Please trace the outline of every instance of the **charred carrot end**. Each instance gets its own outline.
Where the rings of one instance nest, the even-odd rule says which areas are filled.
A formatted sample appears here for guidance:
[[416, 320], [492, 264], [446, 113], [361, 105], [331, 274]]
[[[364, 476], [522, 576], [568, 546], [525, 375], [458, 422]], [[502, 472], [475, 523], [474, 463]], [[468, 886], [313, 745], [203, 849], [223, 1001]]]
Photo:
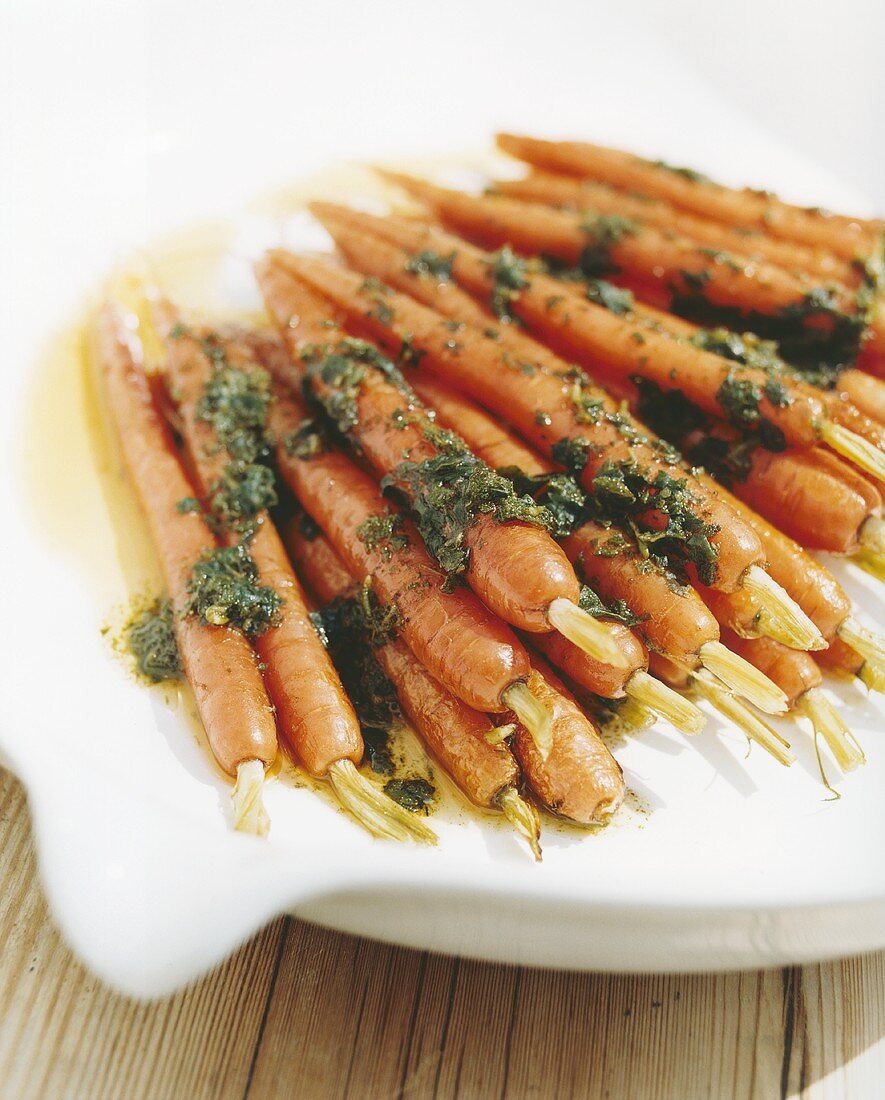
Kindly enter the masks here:
[[718, 641], [704, 643], [699, 652], [700, 663], [730, 690], [753, 704], [766, 713], [783, 715], [788, 709], [788, 700], [786, 695], [768, 676]]
[[535, 806], [523, 799], [514, 787], [506, 787], [498, 795], [496, 801], [504, 815], [513, 826], [517, 833], [526, 840], [537, 862], [542, 862], [542, 851], [539, 840], [541, 827], [540, 816]]
[[864, 658], [865, 664], [861, 675], [867, 685], [877, 691], [885, 691], [885, 640], [849, 616], [843, 622], [836, 632], [842, 640]]
[[703, 713], [690, 701], [677, 692], [643, 670], [637, 670], [626, 683], [625, 688], [627, 696], [645, 709], [663, 718], [680, 731], [687, 734], [697, 734], [703, 729], [706, 719]]
[[233, 805], [234, 827], [237, 831], [258, 836], [265, 836], [269, 832], [270, 820], [263, 805], [262, 794], [265, 775], [265, 766], [261, 760], [255, 759], [242, 762], [238, 765], [235, 785], [231, 795]]
[[383, 794], [361, 775], [351, 760], [346, 759], [335, 762], [329, 769], [328, 776], [336, 795], [343, 806], [369, 833], [378, 838], [402, 841], [408, 839], [435, 845], [438, 839], [436, 833], [423, 821]]
[[825, 649], [827, 644], [822, 634], [802, 610], [787, 594], [783, 588], [758, 565], [753, 565], [743, 575], [743, 585], [760, 605], [759, 632], [789, 647], [808, 651]]
[[597, 661], [617, 668], [626, 667], [627, 662], [620, 648], [617, 644], [609, 625], [594, 618], [575, 603], [564, 597], [558, 597], [551, 602], [547, 610], [547, 619], [557, 631]]
[[873, 515], [867, 518], [862, 525], [859, 532], [859, 542], [862, 549], [876, 555], [885, 556], [885, 522], [881, 517]]
[[705, 698], [721, 713], [741, 729], [751, 741], [756, 742], [785, 767], [790, 765], [796, 760], [789, 743], [778, 733], [745, 705], [733, 696], [713, 679], [708, 673], [700, 672], [693, 677], [693, 686], [698, 694]]
[[502, 701], [514, 714], [531, 736], [543, 760], [548, 759], [552, 746], [552, 716], [545, 706], [536, 698], [526, 683], [517, 680], [502, 693]]
[[885, 453], [876, 445], [854, 432], [830, 421], [826, 421], [820, 426], [821, 439], [833, 450], [879, 481], [885, 480]]
[[816, 735], [820, 736], [825, 742], [837, 764], [844, 773], [866, 762], [863, 751], [829, 699], [824, 695], [820, 688], [812, 688], [799, 699], [796, 706], [797, 711], [809, 719]]

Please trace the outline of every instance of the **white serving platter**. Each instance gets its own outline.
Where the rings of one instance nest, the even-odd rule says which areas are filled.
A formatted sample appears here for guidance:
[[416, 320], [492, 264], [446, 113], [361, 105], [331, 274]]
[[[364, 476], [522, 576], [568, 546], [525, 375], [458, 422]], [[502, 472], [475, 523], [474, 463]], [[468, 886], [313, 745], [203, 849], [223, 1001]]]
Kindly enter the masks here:
[[[873, 201], [820, 162], [791, 150], [788, 138], [762, 129], [712, 82], [694, 77], [649, 29], [630, 28], [628, 65], [613, 16], [568, 2], [550, 25], [535, 25], [532, 5], [450, 3], [442, 13], [407, 4], [356, 5], [252, 4], [250, 20], [207, 3], [94, 5], [88, 12], [40, 3], [10, 11], [0, 76], [7, 112], [2, 124], [0, 307], [4, 349], [0, 411], [0, 558], [4, 628], [0, 635], [0, 757], [27, 785], [45, 888], [62, 931], [91, 968], [117, 987], [139, 995], [159, 995], [197, 976], [278, 912], [289, 911], [336, 928], [428, 949], [533, 965], [620, 970], [696, 970], [779, 964], [863, 951], [885, 945], [883, 705], [858, 688], [834, 685], [870, 762], [837, 783], [842, 799], [828, 802], [807, 730], [793, 732], [798, 762], [786, 771], [716, 719], [691, 742], [662, 727], [642, 732], [616, 748], [635, 796], [612, 828], [593, 836], [548, 826], [543, 865], [535, 866], [506, 830], [447, 804], [434, 819], [442, 841], [434, 852], [373, 842], [309, 789], [278, 780], [266, 792], [274, 828], [266, 842], [234, 835], [228, 827], [226, 786], [200, 746], [187, 704], [135, 684], [101, 628], [119, 621], [128, 594], [153, 582], [138, 515], [123, 499], [115, 456], [95, 442], [94, 412], [69, 329], [111, 268], [138, 255], [146, 271], [168, 280], [186, 306], [204, 299], [249, 305], [248, 260], [269, 243], [322, 244], [322, 234], [295, 213], [295, 182], [337, 162], [435, 157], [439, 170], [483, 167], [483, 148], [496, 126], [599, 138], [696, 165], [726, 179], [768, 184], [802, 200], [865, 212]], [[881, 590], [848, 565], [838, 567], [867, 623], [885, 625]], [[313, 183], [365, 199], [366, 175], [352, 169], [315, 176]], [[226, 257], [208, 291], [199, 277], [220, 246]]]

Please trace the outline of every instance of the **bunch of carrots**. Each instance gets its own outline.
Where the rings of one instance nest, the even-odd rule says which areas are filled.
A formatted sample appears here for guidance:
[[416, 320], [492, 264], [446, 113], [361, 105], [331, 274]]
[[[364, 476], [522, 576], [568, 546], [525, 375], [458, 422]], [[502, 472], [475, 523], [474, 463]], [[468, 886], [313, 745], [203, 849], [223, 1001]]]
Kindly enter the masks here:
[[217, 328], [185, 319], [170, 302], [154, 300], [151, 323], [164, 348], [158, 371], [146, 371], [139, 337], [112, 303], [98, 316], [95, 341], [127, 466], [162, 563], [169, 600], [137, 632], [178, 655], [219, 765], [234, 779], [234, 824], [251, 832], [267, 831], [261, 788], [281, 741], [286, 752], [329, 787], [344, 809], [375, 836], [433, 842], [426, 820], [360, 771], [376, 710], [405, 715], [432, 757], [471, 803], [504, 814], [538, 857], [541, 809], [588, 827], [606, 823], [624, 799], [623, 773], [601, 738], [595, 717], [609, 709], [636, 726], [658, 718], [694, 735], [705, 721], [693, 697], [704, 698], [786, 766], [794, 754], [764, 715], [802, 715], [843, 771], [864, 762], [863, 752], [822, 689], [822, 667], [858, 676], [873, 690], [885, 690], [885, 643], [857, 620], [845, 591], [808, 549], [849, 555], [878, 576], [885, 575], [881, 490], [885, 479], [885, 316], [880, 288], [885, 224], [794, 207], [767, 193], [732, 190], [694, 172], [592, 145], [500, 136], [500, 147], [531, 165], [530, 174], [472, 195], [384, 172], [424, 208], [421, 216], [376, 216], [322, 202], [311, 207], [339, 249], [336, 258], [271, 251], [255, 267], [270, 326]]

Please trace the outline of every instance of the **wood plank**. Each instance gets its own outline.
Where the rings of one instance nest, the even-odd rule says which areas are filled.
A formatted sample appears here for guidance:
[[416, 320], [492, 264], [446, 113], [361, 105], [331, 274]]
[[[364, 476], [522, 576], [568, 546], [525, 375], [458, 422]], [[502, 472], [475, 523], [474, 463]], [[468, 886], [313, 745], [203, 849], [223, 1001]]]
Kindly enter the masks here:
[[433, 956], [330, 932], [295, 920], [277, 921], [207, 978], [174, 997], [147, 1006], [113, 994], [77, 964], [54, 930], [37, 885], [24, 796], [18, 783], [0, 772], [0, 1096], [25, 1100], [202, 1100], [278, 1100], [285, 1098], [467, 1097], [605, 1097], [635, 1100], [793, 1100], [879, 1097], [885, 1069], [885, 954], [804, 968], [724, 975], [668, 976], [590, 975], [513, 968]]
[[51, 922], [38, 883], [23, 790], [9, 774], [0, 772], [0, 943], [4, 944], [0, 969], [0, 1095], [20, 1100], [61, 1098], [155, 1100], [239, 1098], [243, 1094], [266, 1002], [283, 921], [273, 924], [210, 975], [178, 995], [156, 1003], [143, 1004], [115, 994], [86, 972], [65, 946]]

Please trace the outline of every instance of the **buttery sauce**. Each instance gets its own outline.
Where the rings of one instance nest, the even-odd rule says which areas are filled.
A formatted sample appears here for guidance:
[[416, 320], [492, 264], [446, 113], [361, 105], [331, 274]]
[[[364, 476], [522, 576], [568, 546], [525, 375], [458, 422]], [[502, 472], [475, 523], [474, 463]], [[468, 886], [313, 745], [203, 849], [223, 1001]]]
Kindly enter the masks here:
[[[214, 320], [258, 321], [264, 317], [251, 276], [251, 262], [264, 248], [278, 245], [325, 247], [323, 234], [310, 224], [304, 207], [313, 198], [407, 208], [394, 191], [363, 166], [354, 165], [323, 172], [261, 196], [246, 207], [242, 220], [204, 222], [163, 237], [130, 255], [86, 301], [79, 316], [49, 340], [33, 367], [20, 439], [20, 474], [32, 523], [59, 554], [70, 559], [96, 606], [96, 627], [106, 638], [109, 656], [131, 675], [137, 673], [121, 636], [128, 619], [164, 589], [145, 521], [125, 475], [119, 444], [108, 414], [90, 346], [90, 323], [99, 303], [110, 295], [128, 309], [143, 341], [147, 370], [155, 369], [162, 353], [149, 322], [145, 287]], [[487, 826], [513, 833], [502, 814], [471, 806], [443, 771], [429, 759], [415, 733], [403, 724], [390, 731], [389, 744], [397, 778], [426, 778], [437, 791], [430, 810], [435, 817], [462, 822], [478, 815]], [[207, 760], [213, 759], [188, 686], [167, 682], [144, 687], [160, 694], [204, 750]], [[338, 808], [327, 784], [315, 780], [281, 753], [268, 774], [293, 787], [307, 787]], [[640, 823], [650, 810], [630, 791], [613, 824]], [[590, 831], [544, 814], [543, 833], [559, 833], [564, 840], [581, 837]], [[485, 156], [462, 157], [460, 164], [477, 173], [502, 170], [503, 161]], [[401, 170], [431, 173], [452, 163], [450, 157], [399, 163]]]

